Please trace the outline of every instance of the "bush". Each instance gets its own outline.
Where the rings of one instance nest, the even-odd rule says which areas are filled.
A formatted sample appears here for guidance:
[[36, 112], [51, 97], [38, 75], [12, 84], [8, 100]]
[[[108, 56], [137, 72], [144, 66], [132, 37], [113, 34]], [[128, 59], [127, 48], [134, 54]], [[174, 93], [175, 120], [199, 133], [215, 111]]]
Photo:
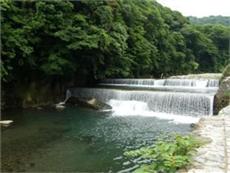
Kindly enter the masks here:
[[177, 136], [169, 141], [158, 141], [155, 145], [148, 147], [144, 147], [136, 150], [130, 151], [125, 152], [124, 155], [130, 157], [140, 157], [144, 159], [151, 160], [151, 164], [145, 164], [136, 170], [135, 169], [135, 173], [141, 173], [162, 172], [175, 172], [179, 169], [184, 167], [190, 163], [192, 154], [196, 151], [194, 150], [201, 145], [201, 142], [200, 142], [192, 136], [188, 135], [189, 136], [183, 136], [177, 135]]

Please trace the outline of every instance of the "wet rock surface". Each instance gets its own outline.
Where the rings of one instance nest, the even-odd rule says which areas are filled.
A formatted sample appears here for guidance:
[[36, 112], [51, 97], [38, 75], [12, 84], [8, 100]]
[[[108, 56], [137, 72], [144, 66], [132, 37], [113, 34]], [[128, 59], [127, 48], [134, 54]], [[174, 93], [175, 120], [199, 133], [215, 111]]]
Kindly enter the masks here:
[[220, 111], [218, 116], [207, 117], [200, 120], [199, 125], [198, 123], [197, 127], [194, 131], [195, 134], [203, 138], [208, 139], [209, 139], [210, 142], [197, 149], [197, 152], [193, 159], [193, 162], [186, 172], [191, 173], [210, 173], [208, 172], [215, 173], [226, 173], [230, 172], [230, 105]]

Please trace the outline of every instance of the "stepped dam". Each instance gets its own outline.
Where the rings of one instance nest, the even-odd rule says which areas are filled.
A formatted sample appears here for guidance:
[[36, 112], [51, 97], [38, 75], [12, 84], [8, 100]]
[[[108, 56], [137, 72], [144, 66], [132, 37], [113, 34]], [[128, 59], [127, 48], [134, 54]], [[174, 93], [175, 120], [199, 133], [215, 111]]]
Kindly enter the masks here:
[[197, 120], [203, 116], [209, 116], [213, 115], [213, 103], [214, 97], [219, 85], [219, 80], [213, 79], [142, 79], [107, 79], [98, 84], [98, 88], [72, 88], [67, 91], [69, 96], [81, 98], [95, 98], [112, 106], [112, 111], [114, 116], [126, 116], [130, 115], [141, 116], [156, 116], [159, 118], [166, 118], [175, 120], [183, 123], [189, 123]]

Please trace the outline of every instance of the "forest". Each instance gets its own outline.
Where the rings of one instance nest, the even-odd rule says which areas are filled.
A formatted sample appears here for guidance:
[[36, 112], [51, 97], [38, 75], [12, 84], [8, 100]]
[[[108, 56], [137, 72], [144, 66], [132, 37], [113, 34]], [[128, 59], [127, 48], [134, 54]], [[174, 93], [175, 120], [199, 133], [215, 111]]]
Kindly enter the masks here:
[[109, 78], [132, 78], [149, 77], [160, 78], [180, 74], [211, 72], [221, 72], [225, 66], [229, 63], [229, 43], [230, 27], [228, 26], [214, 24], [204, 25], [199, 25], [191, 23], [189, 19], [183, 16], [178, 12], [165, 7], [153, 0], [126, 0], [96, 1], [86, 0], [74, 1], [62, 0], [44, 1], [40, 0], [36, 1], [23, 1], [1, 0], [1, 24], [2, 48], [1, 55], [2, 59], [1, 64], [1, 76], [4, 92], [11, 93], [17, 88], [28, 88], [32, 82], [49, 83], [52, 87], [57, 84], [67, 85], [71, 82], [77, 85], [81, 83], [90, 84], [102, 79]]
[[220, 24], [228, 26], [230, 26], [230, 17], [228, 16], [224, 16], [218, 15], [220, 16], [213, 16], [198, 18], [193, 16], [189, 16], [189, 21], [190, 19], [191, 23], [198, 24], [204, 24], [202, 25], [209, 24]]

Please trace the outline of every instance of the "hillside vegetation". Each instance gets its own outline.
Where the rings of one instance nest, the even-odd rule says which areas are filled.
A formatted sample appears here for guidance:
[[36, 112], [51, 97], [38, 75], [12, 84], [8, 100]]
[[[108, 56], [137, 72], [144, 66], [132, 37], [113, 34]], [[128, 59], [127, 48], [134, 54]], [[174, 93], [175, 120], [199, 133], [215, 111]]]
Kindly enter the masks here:
[[191, 16], [190, 15], [189, 20], [192, 22], [190, 23], [199, 24], [203, 24], [201, 25], [210, 24], [220, 24], [228, 26], [230, 26], [230, 16], [212, 16], [199, 18]]
[[[27, 97], [30, 101], [32, 96], [22, 93], [30, 88], [35, 88], [33, 92], [39, 96], [40, 87], [48, 84], [52, 89], [59, 84], [59, 90], [63, 89], [62, 85], [73, 85], [81, 83], [86, 84], [92, 83], [96, 80], [113, 77], [159, 77], [180, 74], [207, 72], [220, 72], [229, 63], [228, 50], [228, 42], [230, 31], [229, 27], [212, 25], [210, 26], [195, 26], [190, 24], [189, 20], [179, 13], [171, 10], [162, 6], [153, 0], [122, 0], [98, 1], [86, 0], [72, 1], [64, 0], [42, 1], [23, 1], [1, 0], [1, 10], [2, 14], [1, 18], [2, 26], [1, 30], [2, 40], [2, 50], [1, 77], [3, 81], [3, 90], [10, 89], [6, 93], [16, 91], [21, 93], [20, 97]], [[44, 91], [41, 95], [46, 95]]]

